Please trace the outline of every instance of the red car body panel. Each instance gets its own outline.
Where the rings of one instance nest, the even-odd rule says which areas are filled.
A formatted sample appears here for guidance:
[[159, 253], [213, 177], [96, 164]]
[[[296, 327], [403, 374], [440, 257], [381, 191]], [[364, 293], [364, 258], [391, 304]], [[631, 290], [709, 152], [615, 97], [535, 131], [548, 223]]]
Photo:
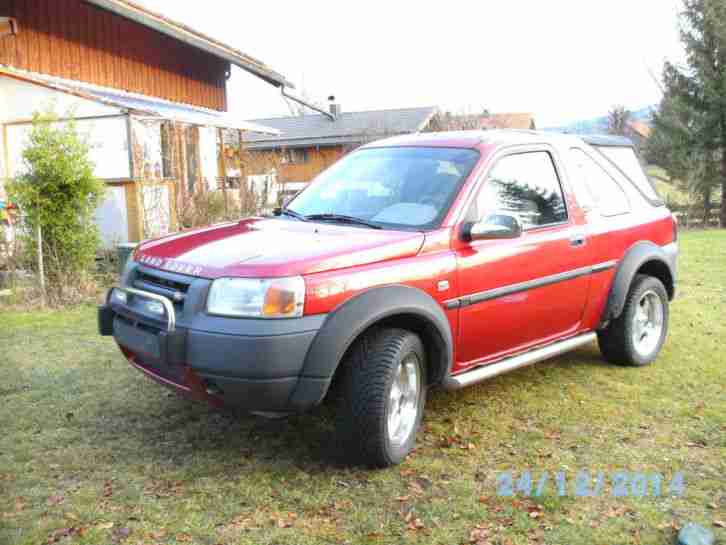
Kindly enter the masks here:
[[424, 234], [407, 231], [371, 231], [353, 227], [315, 223], [308, 223], [271, 219], [254, 218], [197, 231], [167, 237], [142, 245], [135, 255], [136, 260], [153, 267], [178, 272], [178, 267], [192, 267], [198, 271], [195, 275], [207, 278], [234, 277], [287, 277], [367, 265], [373, 263], [415, 256], [423, 244]]
[[[403, 137], [386, 141], [386, 146], [411, 146], [476, 148], [482, 156], [459, 192], [439, 229], [427, 232], [380, 230], [289, 220], [256, 218], [167, 237], [141, 245], [134, 258], [145, 265], [175, 272], [184, 271], [206, 278], [303, 276], [306, 286], [305, 315], [329, 314], [352, 297], [374, 287], [399, 283], [423, 290], [444, 307], [454, 339], [453, 375], [541, 344], [596, 329], [603, 314], [616, 270], [614, 265], [605, 270], [498, 297], [470, 306], [449, 309], [446, 303], [457, 298], [550, 277], [604, 263], [617, 262], [640, 240], [663, 246], [674, 241], [674, 221], [666, 207], [652, 207], [605, 221], [580, 208], [566, 176], [561, 177], [568, 209], [568, 220], [562, 224], [525, 231], [519, 239], [464, 242], [460, 235], [465, 212], [486, 173], [501, 153], [505, 153], [511, 142], [486, 142], [479, 135], [455, 134], [444, 138], [433, 136]], [[574, 248], [570, 239], [581, 235], [585, 243]], [[561, 165], [557, 150], [549, 150]]]

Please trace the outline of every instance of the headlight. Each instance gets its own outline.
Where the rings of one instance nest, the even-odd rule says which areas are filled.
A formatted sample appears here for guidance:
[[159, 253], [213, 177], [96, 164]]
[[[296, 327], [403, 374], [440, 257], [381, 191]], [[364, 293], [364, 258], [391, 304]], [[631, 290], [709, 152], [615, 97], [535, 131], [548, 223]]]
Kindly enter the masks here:
[[210, 290], [207, 303], [207, 310], [209, 314], [239, 317], [274, 318], [289, 318], [302, 316], [305, 292], [305, 285], [302, 277], [291, 277], [287, 278], [263, 279], [233, 278], [223, 278], [214, 281]]
[[114, 302], [118, 304], [125, 305], [128, 303], [128, 298], [126, 292], [116, 288], [114, 288], [110, 295], [110, 301]]

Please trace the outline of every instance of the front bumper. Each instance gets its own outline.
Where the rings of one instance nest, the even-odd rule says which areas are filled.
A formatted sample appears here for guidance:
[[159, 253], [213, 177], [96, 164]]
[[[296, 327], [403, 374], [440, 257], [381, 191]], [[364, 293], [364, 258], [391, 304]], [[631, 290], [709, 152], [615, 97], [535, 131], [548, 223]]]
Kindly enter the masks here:
[[331, 383], [329, 378], [307, 377], [302, 374], [306, 354], [325, 318], [318, 316], [279, 320], [237, 319], [208, 316], [197, 307], [192, 319], [184, 320], [187, 302], [183, 311], [171, 310], [172, 318], [151, 315], [144, 311], [144, 291], [130, 290], [129, 304], [120, 304], [110, 299], [97, 310], [100, 335], [113, 336], [132, 366], [159, 383], [189, 397], [206, 401], [217, 406], [229, 406], [251, 411], [298, 412], [319, 404]]

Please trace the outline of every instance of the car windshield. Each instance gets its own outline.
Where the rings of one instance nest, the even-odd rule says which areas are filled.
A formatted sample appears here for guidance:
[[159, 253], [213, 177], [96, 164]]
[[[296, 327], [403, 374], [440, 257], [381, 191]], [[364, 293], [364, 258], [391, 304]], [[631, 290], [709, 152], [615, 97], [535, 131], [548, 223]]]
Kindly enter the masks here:
[[390, 147], [386, 148], [368, 148], [352, 153], [321, 174], [314, 182], [297, 196], [288, 206], [289, 215], [304, 219], [339, 221], [353, 224], [359, 219], [361, 225], [420, 230], [437, 227], [443, 219], [463, 182], [468, 176], [479, 158], [477, 150], [452, 148]]

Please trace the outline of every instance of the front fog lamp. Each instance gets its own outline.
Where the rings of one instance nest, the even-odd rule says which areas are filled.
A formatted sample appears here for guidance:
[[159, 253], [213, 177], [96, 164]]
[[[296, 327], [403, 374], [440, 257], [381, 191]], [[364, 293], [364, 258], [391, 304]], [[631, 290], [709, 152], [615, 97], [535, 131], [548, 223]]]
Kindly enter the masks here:
[[126, 305], [128, 301], [128, 297], [126, 292], [116, 288], [112, 290], [111, 297], [111, 301], [118, 304]]
[[224, 278], [214, 281], [209, 293], [207, 305], [208, 314], [236, 317], [273, 318], [289, 318], [302, 316], [305, 292], [305, 285], [302, 277], [291, 277], [287, 278], [263, 279], [235, 278]]

